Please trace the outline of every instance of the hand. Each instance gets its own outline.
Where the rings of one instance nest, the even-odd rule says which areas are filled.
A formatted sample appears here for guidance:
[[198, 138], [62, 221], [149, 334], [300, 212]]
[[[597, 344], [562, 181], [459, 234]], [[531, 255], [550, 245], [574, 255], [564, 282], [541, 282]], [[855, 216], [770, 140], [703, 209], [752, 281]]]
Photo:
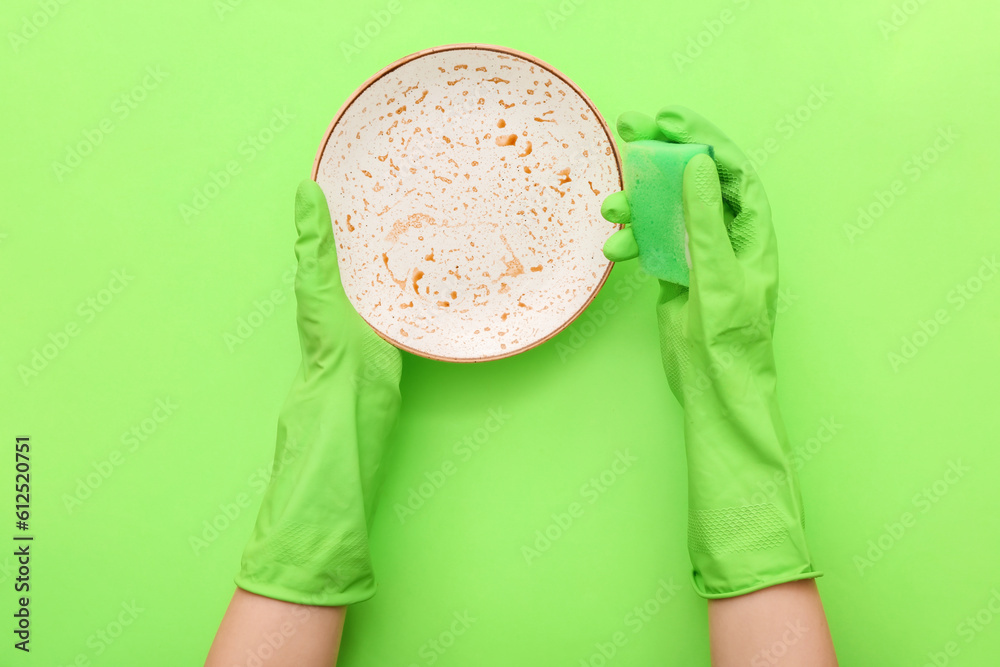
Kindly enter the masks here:
[[[700, 154], [692, 158], [684, 171], [683, 205], [691, 265], [690, 289], [661, 281], [657, 307], [662, 361], [671, 390], [685, 409], [685, 436], [689, 475], [689, 544], [696, 590], [705, 597], [732, 597], [778, 583], [819, 576], [812, 566], [804, 538], [804, 518], [797, 479], [790, 465], [788, 442], [776, 400], [776, 377], [772, 341], [777, 292], [777, 251], [769, 204], [758, 176], [744, 154], [715, 126], [687, 108], [665, 106], [654, 119], [632, 111], [620, 116], [617, 130], [624, 141], [648, 139], [713, 145], [716, 159]], [[639, 255], [629, 228], [612, 235], [604, 249], [609, 259], [619, 261]], [[611, 223], [629, 222], [628, 192], [609, 194], [601, 212]]]
[[[678, 401], [685, 405], [685, 392], [697, 397], [707, 389], [707, 372], [726, 365], [734, 342], [770, 344], [777, 297], [777, 251], [768, 200], [755, 171], [740, 149], [712, 124], [691, 110], [676, 106], [664, 108], [655, 120], [637, 112], [623, 113], [618, 123], [618, 132], [625, 141], [649, 139], [683, 143], [703, 143], [713, 146], [718, 164], [706, 155], [690, 160], [684, 174], [684, 206], [689, 258], [692, 267], [691, 288], [661, 281], [657, 309], [661, 335], [662, 359], [670, 386]], [[624, 261], [638, 256], [638, 250], [628, 225], [608, 239], [604, 254], [613, 261]], [[601, 213], [610, 221], [621, 224], [629, 221], [627, 193], [617, 192], [606, 197]], [[698, 344], [690, 351], [685, 337]], [[692, 360], [688, 353], [695, 352], [699, 358]], [[722, 173], [721, 194], [718, 174]]]
[[368, 528], [373, 514], [383, 451], [400, 406], [401, 355], [397, 349], [379, 337], [351, 306], [341, 283], [330, 214], [324, 194], [314, 181], [304, 180], [296, 193], [295, 210], [297, 267], [295, 289], [301, 364], [280, 414], [272, 473], [252, 534], [244, 550], [241, 569], [235, 580], [238, 587], [267, 597], [303, 604], [334, 606], [362, 601], [374, 595], [375, 585], [368, 549]]

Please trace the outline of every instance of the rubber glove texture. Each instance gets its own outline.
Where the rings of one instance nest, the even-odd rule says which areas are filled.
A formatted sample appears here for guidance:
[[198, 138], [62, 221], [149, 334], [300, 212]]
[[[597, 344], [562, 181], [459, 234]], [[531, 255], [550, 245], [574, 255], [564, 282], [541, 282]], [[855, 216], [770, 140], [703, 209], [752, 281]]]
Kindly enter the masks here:
[[[715, 126], [690, 109], [670, 105], [653, 118], [632, 111], [619, 117], [618, 131], [623, 140], [655, 139], [680, 143], [699, 143], [713, 146], [715, 158], [696, 154], [685, 168], [682, 195], [690, 266], [690, 288], [661, 281], [657, 305], [662, 362], [671, 390], [683, 408], [689, 488], [688, 544], [695, 590], [705, 598], [732, 597], [784, 582], [822, 576], [813, 566], [804, 535], [804, 517], [800, 489], [776, 395], [776, 372], [772, 341], [778, 289], [778, 255], [769, 202], [754, 168], [740, 149]], [[627, 226], [608, 239], [604, 254], [616, 262], [637, 256], [638, 250]], [[630, 216], [627, 191], [608, 195], [601, 210], [607, 220], [624, 225]]]
[[363, 601], [373, 596], [376, 588], [368, 544], [368, 532], [375, 507], [384, 449], [400, 407], [401, 356], [398, 350], [378, 336], [352, 307], [342, 287], [329, 209], [324, 194], [314, 181], [304, 180], [296, 191], [295, 208], [297, 270], [294, 282], [301, 363], [279, 417], [272, 472], [254, 528], [244, 550], [236, 585], [259, 595], [302, 604], [337, 606]]

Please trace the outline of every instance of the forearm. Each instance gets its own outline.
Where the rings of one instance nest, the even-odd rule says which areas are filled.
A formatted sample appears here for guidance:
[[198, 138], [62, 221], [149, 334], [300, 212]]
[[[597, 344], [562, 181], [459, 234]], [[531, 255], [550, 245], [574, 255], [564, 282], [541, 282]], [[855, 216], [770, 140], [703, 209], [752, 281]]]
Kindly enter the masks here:
[[835, 667], [837, 663], [832, 640], [815, 581], [810, 579], [773, 586], [741, 596], [708, 601], [711, 655], [713, 667], [769, 667], [778, 663], [784, 667]]
[[265, 597], [237, 588], [227, 610], [211, 647], [205, 667], [229, 667], [258, 664], [262, 667], [330, 667], [336, 663], [346, 610], [344, 606], [314, 606], [291, 603]]

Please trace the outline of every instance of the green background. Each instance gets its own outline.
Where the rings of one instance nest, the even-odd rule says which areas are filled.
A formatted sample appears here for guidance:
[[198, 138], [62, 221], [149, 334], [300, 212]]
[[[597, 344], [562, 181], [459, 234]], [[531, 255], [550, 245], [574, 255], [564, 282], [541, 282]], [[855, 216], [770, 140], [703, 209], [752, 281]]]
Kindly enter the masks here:
[[[921, 665], [955, 641], [953, 665], [994, 665], [1000, 650], [1000, 593], [996, 382], [1000, 281], [987, 267], [998, 247], [996, 161], [1000, 15], [991, 1], [807, 3], [715, 0], [706, 3], [572, 2], [482, 4], [400, 0], [388, 23], [354, 54], [343, 49], [387, 2], [36, 2], [12, 0], [3, 4], [0, 267], [3, 500], [13, 531], [13, 438], [32, 436], [33, 636], [30, 658], [12, 649], [13, 557], [0, 555], [1, 665], [201, 665], [231, 593], [239, 556], [254, 520], [273, 448], [277, 413], [299, 361], [292, 297], [293, 194], [337, 108], [370, 74], [411, 51], [456, 42], [499, 44], [534, 54], [574, 79], [612, 124], [619, 113], [681, 103], [711, 118], [756, 159], [774, 210], [785, 302], [775, 333], [780, 396], [792, 443], [804, 453], [801, 478], [820, 586], [840, 659], [844, 665]], [[709, 662], [705, 605], [687, 584], [685, 468], [679, 411], [662, 376], [653, 303], [657, 287], [631, 264], [619, 264], [589, 311], [555, 339], [516, 358], [479, 365], [449, 365], [404, 354], [403, 407], [372, 538], [380, 593], [348, 614], [342, 665], [601, 665], [597, 644], [625, 631], [616, 665], [703, 665]], [[457, 471], [403, 522], [395, 509], [447, 460]], [[530, 564], [522, 553], [574, 501], [584, 513]], [[591, 503], [580, 488], [626, 451], [637, 460]], [[240, 170], [194, 217], [181, 214], [231, 160]], [[630, 613], [671, 579], [683, 588], [637, 627]], [[244, 142], [267, 128], [276, 109], [295, 116], [255, 154]], [[67, 325], [75, 332], [36, 375], [24, 370]], [[441, 654], [429, 647], [466, 611], [476, 621]], [[237, 336], [239, 321], [271, 298], [277, 303], [245, 340]], [[58, 165], [103, 124], [102, 140], [68, 172]], [[130, 626], [106, 644], [124, 605], [135, 605]], [[464, 459], [455, 443], [479, 437], [481, 449]], [[504, 424], [486, 437], [489, 410], [503, 411]], [[157, 399], [177, 406], [158, 423]], [[874, 214], [857, 228], [859, 206]], [[948, 475], [950, 461], [968, 470]]]

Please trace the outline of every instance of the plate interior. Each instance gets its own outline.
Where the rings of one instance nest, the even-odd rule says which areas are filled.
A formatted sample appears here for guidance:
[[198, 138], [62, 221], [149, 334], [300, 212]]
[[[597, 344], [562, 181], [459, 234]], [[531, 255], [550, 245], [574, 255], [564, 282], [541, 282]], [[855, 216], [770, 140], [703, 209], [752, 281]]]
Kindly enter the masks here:
[[592, 299], [611, 269], [600, 248], [615, 228], [600, 217], [600, 204], [608, 193], [621, 189], [619, 158], [603, 121], [573, 84], [530, 57], [482, 48], [453, 48], [404, 59], [359, 90], [336, 117], [317, 160], [315, 178], [328, 198], [345, 292], [359, 313], [379, 334], [397, 346], [427, 357], [457, 361], [478, 361], [512, 355], [540, 343], [567, 325]]

